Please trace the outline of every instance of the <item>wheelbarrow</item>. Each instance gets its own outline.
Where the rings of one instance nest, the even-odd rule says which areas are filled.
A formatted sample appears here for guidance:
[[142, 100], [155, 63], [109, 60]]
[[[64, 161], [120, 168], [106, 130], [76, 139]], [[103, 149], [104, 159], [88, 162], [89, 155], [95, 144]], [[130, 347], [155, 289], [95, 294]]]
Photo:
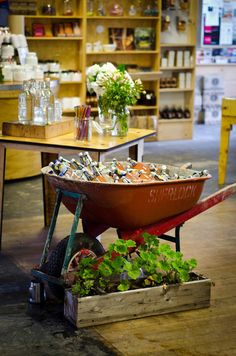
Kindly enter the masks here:
[[[103, 246], [96, 238], [110, 227], [116, 228], [119, 238], [135, 240], [137, 245], [143, 243], [142, 233], [147, 232], [157, 236], [162, 239], [176, 243], [176, 250], [180, 252], [180, 229], [184, 222], [222, 201], [236, 192], [236, 184], [229, 186], [198, 202], [205, 183], [211, 176], [192, 177], [193, 170], [168, 166], [169, 170], [185, 177], [177, 180], [144, 182], [136, 184], [118, 184], [103, 182], [92, 182], [69, 179], [49, 174], [49, 167], [44, 167], [41, 172], [46, 175], [49, 182], [57, 193], [57, 197], [51, 222], [41, 258], [39, 268], [32, 270], [32, 275], [38, 279], [49, 282], [52, 290], [58, 296], [62, 296], [61, 288], [57, 288], [58, 285], [65, 286], [65, 275], [76, 268], [81, 258], [89, 255], [97, 258], [105, 253]], [[61, 202], [74, 214], [74, 218], [70, 234], [60, 242], [49, 256], [49, 251], [58, 215]], [[82, 218], [83, 233], [77, 233], [79, 218]], [[175, 235], [171, 236], [165, 233], [175, 228]]]

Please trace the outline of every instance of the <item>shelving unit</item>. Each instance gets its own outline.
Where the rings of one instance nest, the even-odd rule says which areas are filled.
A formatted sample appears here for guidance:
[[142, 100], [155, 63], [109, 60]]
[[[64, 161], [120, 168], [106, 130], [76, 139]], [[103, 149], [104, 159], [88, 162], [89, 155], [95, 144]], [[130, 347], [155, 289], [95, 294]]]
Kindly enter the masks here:
[[[25, 15], [25, 26], [28, 34], [27, 38], [30, 51], [36, 51], [40, 60], [52, 59], [60, 62], [62, 70], [79, 70], [82, 74], [82, 80], [78, 82], [61, 82], [60, 86], [59, 97], [80, 97], [81, 103], [86, 102], [87, 95], [86, 90], [86, 68], [96, 63], [111, 62], [115, 64], [124, 64], [129, 68], [136, 66], [136, 70], [129, 71], [133, 79], [140, 78], [143, 82], [145, 90], [153, 93], [156, 99], [155, 105], [137, 105], [131, 108], [131, 125], [140, 128], [157, 128], [157, 134], [154, 139], [162, 140], [192, 138], [192, 119], [177, 119], [167, 120], [159, 118], [159, 112], [162, 107], [168, 104], [177, 102], [189, 109], [193, 113], [194, 80], [195, 64], [195, 47], [196, 29], [195, 18], [197, 1], [189, 0], [190, 6], [186, 12], [178, 9], [162, 11], [161, 6], [162, 2], [158, 1], [158, 10], [155, 16], [143, 16], [143, 12], [138, 12], [133, 16], [128, 15], [132, 1], [119, 0], [119, 3], [124, 11], [123, 16], [110, 16], [110, 10], [114, 4], [114, 0], [103, 1], [106, 11], [105, 16], [98, 16], [96, 7], [98, 2], [94, 1], [94, 12], [89, 14], [86, 1], [74, 0], [74, 11], [73, 16], [63, 16], [62, 1], [56, 0], [56, 16], [41, 15], [39, 7], [36, 15]], [[145, 50], [133, 49], [109, 51], [86, 51], [88, 43], [93, 47], [95, 43], [109, 44], [109, 28], [128, 29], [134, 29], [138, 28], [152, 28], [155, 33], [155, 41], [153, 49]], [[54, 24], [69, 23], [77, 23], [81, 31], [81, 36], [67, 37], [38, 37], [32, 36], [32, 23], [42, 23], [47, 29]], [[190, 50], [193, 62], [187, 66], [160, 67], [161, 59], [166, 51], [171, 50]], [[160, 88], [160, 76], [177, 75], [181, 72], [185, 73], [190, 72], [192, 76], [191, 88]], [[175, 28], [175, 16], [184, 17], [187, 28], [184, 33], [178, 33]], [[161, 32], [161, 20], [167, 13], [171, 19], [171, 24], [167, 32]], [[65, 110], [65, 114], [73, 114], [73, 108]], [[91, 112], [96, 116], [97, 109], [93, 107]], [[180, 3], [175, 0], [176, 6]], [[142, 3], [147, 6], [151, 4]]]
[[[194, 97], [195, 77], [195, 63], [196, 41], [196, 27], [197, 1], [189, 0], [189, 6], [185, 11], [177, 7], [179, 2], [175, 1], [176, 5], [176, 9], [162, 9], [162, 19], [165, 19], [168, 15], [170, 22], [167, 31], [161, 32], [161, 42], [160, 46], [161, 60], [162, 64], [162, 58], [167, 58], [170, 51], [174, 51], [176, 56], [177, 51], [188, 51], [190, 54], [190, 63], [187, 65], [177, 65], [175, 57], [175, 64], [170, 66], [161, 66], [162, 77], [168, 78], [173, 76], [177, 77], [177, 87], [181, 72], [182, 77], [186, 78], [186, 73], [190, 73], [191, 79], [191, 85], [186, 88], [159, 88], [159, 108], [160, 112], [167, 107], [171, 110], [172, 107], [187, 109], [191, 112], [191, 118], [181, 118], [163, 119], [159, 117], [158, 124], [158, 140], [166, 140], [191, 139], [193, 132]], [[177, 19], [184, 21], [186, 27], [185, 31], [177, 31]], [[172, 42], [168, 42], [170, 38]]]

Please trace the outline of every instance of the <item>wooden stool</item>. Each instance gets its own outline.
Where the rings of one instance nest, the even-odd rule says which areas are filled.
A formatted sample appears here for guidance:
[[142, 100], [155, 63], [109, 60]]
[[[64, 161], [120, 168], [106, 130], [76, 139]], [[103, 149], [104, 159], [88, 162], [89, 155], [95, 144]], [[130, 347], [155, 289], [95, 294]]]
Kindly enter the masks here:
[[222, 110], [221, 133], [220, 143], [219, 158], [218, 182], [220, 184], [224, 184], [226, 175], [227, 162], [228, 158], [229, 142], [230, 136], [230, 132], [232, 129], [232, 125], [236, 124], [236, 98], [223, 98], [222, 103]]

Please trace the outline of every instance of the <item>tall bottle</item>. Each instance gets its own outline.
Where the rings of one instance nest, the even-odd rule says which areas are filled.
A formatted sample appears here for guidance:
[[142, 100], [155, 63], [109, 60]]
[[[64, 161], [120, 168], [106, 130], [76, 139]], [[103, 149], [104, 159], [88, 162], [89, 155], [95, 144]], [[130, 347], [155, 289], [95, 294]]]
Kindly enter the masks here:
[[50, 80], [47, 80], [47, 79], [41, 83], [41, 105], [43, 113], [44, 122], [47, 123], [51, 123], [55, 121], [55, 98], [53, 93], [50, 87]]
[[30, 82], [28, 81], [24, 81], [23, 84], [23, 92], [19, 94], [18, 101], [18, 121], [23, 124], [28, 124], [32, 122], [33, 116], [33, 96], [30, 90]]

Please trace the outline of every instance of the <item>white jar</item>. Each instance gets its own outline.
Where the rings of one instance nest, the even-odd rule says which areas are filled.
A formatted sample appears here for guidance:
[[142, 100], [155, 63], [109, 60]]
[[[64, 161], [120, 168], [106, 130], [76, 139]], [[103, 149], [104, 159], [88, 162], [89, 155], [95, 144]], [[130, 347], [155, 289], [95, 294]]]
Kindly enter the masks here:
[[13, 69], [11, 65], [4, 65], [3, 69], [2, 67], [2, 72], [4, 77], [4, 81], [13, 81]]
[[60, 74], [60, 81], [63, 82], [67, 82], [71, 81], [71, 72], [67, 71], [62, 71]]
[[24, 82], [22, 81], [27, 80], [26, 77], [25, 69], [24, 67], [19, 65], [20, 66], [16, 66], [13, 71], [13, 80], [17, 82]]
[[39, 66], [39, 65], [35, 67], [35, 79], [38, 80], [43, 80], [44, 78], [44, 72], [41, 66]]
[[74, 72], [73, 71], [72, 76], [71, 80], [73, 81], [77, 81], [76, 82], [78, 81], [79, 83], [82, 79], [82, 77], [81, 72], [77, 71], [78, 72]]
[[26, 54], [26, 59], [25, 64], [32, 65], [30, 66], [34, 66], [38, 65], [38, 60], [37, 56], [35, 52], [28, 52], [27, 56]]
[[51, 62], [49, 65], [49, 71], [54, 72], [59, 72], [60, 70], [60, 64], [57, 62]]
[[12, 58], [14, 55], [14, 47], [10, 44], [3, 44], [1, 48], [1, 56], [3, 60], [6, 59]]

